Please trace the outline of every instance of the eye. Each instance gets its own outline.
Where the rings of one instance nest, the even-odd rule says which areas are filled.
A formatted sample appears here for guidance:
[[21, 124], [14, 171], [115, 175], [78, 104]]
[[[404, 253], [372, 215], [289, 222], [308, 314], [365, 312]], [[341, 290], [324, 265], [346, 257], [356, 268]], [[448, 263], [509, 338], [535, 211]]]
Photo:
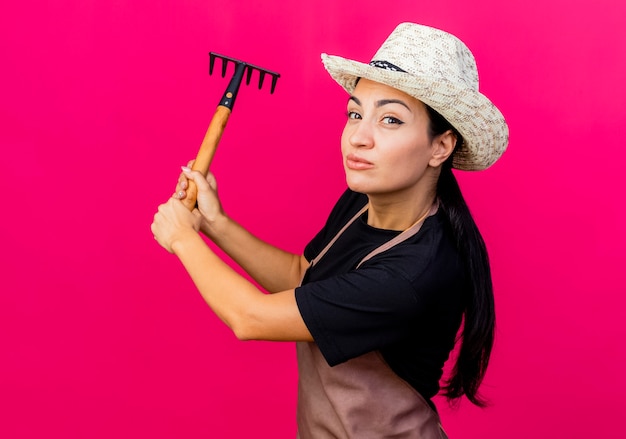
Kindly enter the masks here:
[[404, 124], [404, 122], [392, 116], [386, 116], [382, 118], [383, 124], [392, 125], [400, 125]]
[[347, 111], [346, 113], [346, 117], [349, 119], [361, 119], [361, 115], [358, 113], [354, 111]]

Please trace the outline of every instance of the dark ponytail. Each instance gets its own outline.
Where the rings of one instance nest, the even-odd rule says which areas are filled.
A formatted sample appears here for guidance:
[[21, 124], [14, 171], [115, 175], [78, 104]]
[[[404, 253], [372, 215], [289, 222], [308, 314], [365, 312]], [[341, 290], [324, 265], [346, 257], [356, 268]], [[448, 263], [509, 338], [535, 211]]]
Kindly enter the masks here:
[[[451, 373], [444, 383], [443, 393], [450, 401], [458, 399], [464, 395], [475, 405], [483, 407], [487, 404], [477, 393], [486, 371], [494, 341], [495, 323], [495, 315], [493, 291], [489, 261], [485, 243], [471, 215], [452, 170], [452, 156], [443, 164], [437, 187], [437, 193], [441, 208], [445, 214], [457, 247], [463, 259], [470, 288], [463, 300], [464, 313], [462, 330], [460, 334], [460, 347], [456, 361]], [[450, 130], [457, 136], [456, 149], [462, 146], [463, 138], [449, 122], [433, 109], [426, 106], [430, 119], [430, 138]]]

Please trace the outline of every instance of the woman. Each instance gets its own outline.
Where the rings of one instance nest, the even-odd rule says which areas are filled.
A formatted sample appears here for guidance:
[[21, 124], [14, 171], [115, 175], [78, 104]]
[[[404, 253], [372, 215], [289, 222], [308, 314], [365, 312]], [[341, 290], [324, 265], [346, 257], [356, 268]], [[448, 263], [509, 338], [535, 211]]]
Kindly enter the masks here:
[[[349, 437], [402, 437], [445, 438], [431, 398], [438, 393], [443, 367], [460, 333], [459, 355], [443, 390], [450, 400], [465, 396], [475, 404], [482, 405], [478, 392], [492, 349], [495, 318], [490, 272], [485, 246], [456, 183], [452, 168], [475, 170], [487, 168], [505, 151], [509, 132], [501, 114], [489, 100], [478, 92], [478, 78], [473, 55], [461, 41], [446, 32], [407, 22], [397, 27], [368, 64], [322, 54], [324, 65], [334, 79], [348, 91], [347, 120], [341, 143], [348, 188], [332, 211], [325, 226], [300, 255], [287, 253], [255, 238], [224, 213], [217, 196], [215, 178], [184, 169], [175, 195], [158, 210], [151, 229], [160, 244], [180, 259], [208, 304], [240, 339], [297, 341], [299, 371], [298, 428], [300, 438]], [[247, 271], [269, 294], [265, 294], [232, 270], [207, 247], [197, 231], [203, 232]], [[199, 187], [198, 209], [191, 213], [181, 203], [189, 178]]]

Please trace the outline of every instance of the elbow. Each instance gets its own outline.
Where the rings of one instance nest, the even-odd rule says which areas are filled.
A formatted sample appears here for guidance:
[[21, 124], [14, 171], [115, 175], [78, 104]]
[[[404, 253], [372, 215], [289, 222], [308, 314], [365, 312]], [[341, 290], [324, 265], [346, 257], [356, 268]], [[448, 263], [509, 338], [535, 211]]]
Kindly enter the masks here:
[[231, 327], [231, 328], [236, 338], [240, 341], [248, 341], [256, 339], [251, 335], [249, 330], [238, 325]]
[[254, 330], [259, 326], [254, 324], [255, 320], [256, 321], [254, 316], [248, 313], [244, 313], [232, 319], [229, 326], [232, 331], [238, 340], [243, 341], [258, 340], [258, 331]]

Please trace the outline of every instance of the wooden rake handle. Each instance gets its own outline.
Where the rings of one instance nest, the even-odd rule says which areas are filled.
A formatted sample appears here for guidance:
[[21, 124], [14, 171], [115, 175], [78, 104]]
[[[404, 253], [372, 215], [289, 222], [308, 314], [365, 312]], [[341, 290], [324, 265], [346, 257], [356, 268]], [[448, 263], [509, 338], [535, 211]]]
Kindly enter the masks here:
[[[214, 114], [200, 147], [193, 165], [192, 170], [200, 171], [205, 177], [208, 173], [208, 170], [230, 115], [240, 86], [244, 76], [244, 72], [247, 71], [246, 84], [248, 84], [253, 70], [259, 71], [259, 88], [261, 88], [265, 76], [268, 74], [272, 76], [272, 84], [271, 93], [273, 93], [279, 74], [238, 60], [211, 52], [210, 55], [210, 68], [209, 73], [212, 73], [215, 60], [219, 58], [223, 60], [222, 71], [222, 77], [226, 72], [226, 67], [228, 63], [235, 63], [235, 71]], [[189, 210], [193, 210], [196, 206], [198, 190], [196, 185], [193, 181], [189, 181], [185, 199], [183, 199], [183, 203]]]
[[[232, 110], [226, 106], [218, 105], [202, 142], [191, 170], [199, 171], [206, 176], [220, 140], [223, 133]], [[182, 201], [185, 206], [190, 210], [194, 209], [196, 205], [198, 190], [196, 185], [193, 181], [189, 180], [186, 192], [186, 196]]]

